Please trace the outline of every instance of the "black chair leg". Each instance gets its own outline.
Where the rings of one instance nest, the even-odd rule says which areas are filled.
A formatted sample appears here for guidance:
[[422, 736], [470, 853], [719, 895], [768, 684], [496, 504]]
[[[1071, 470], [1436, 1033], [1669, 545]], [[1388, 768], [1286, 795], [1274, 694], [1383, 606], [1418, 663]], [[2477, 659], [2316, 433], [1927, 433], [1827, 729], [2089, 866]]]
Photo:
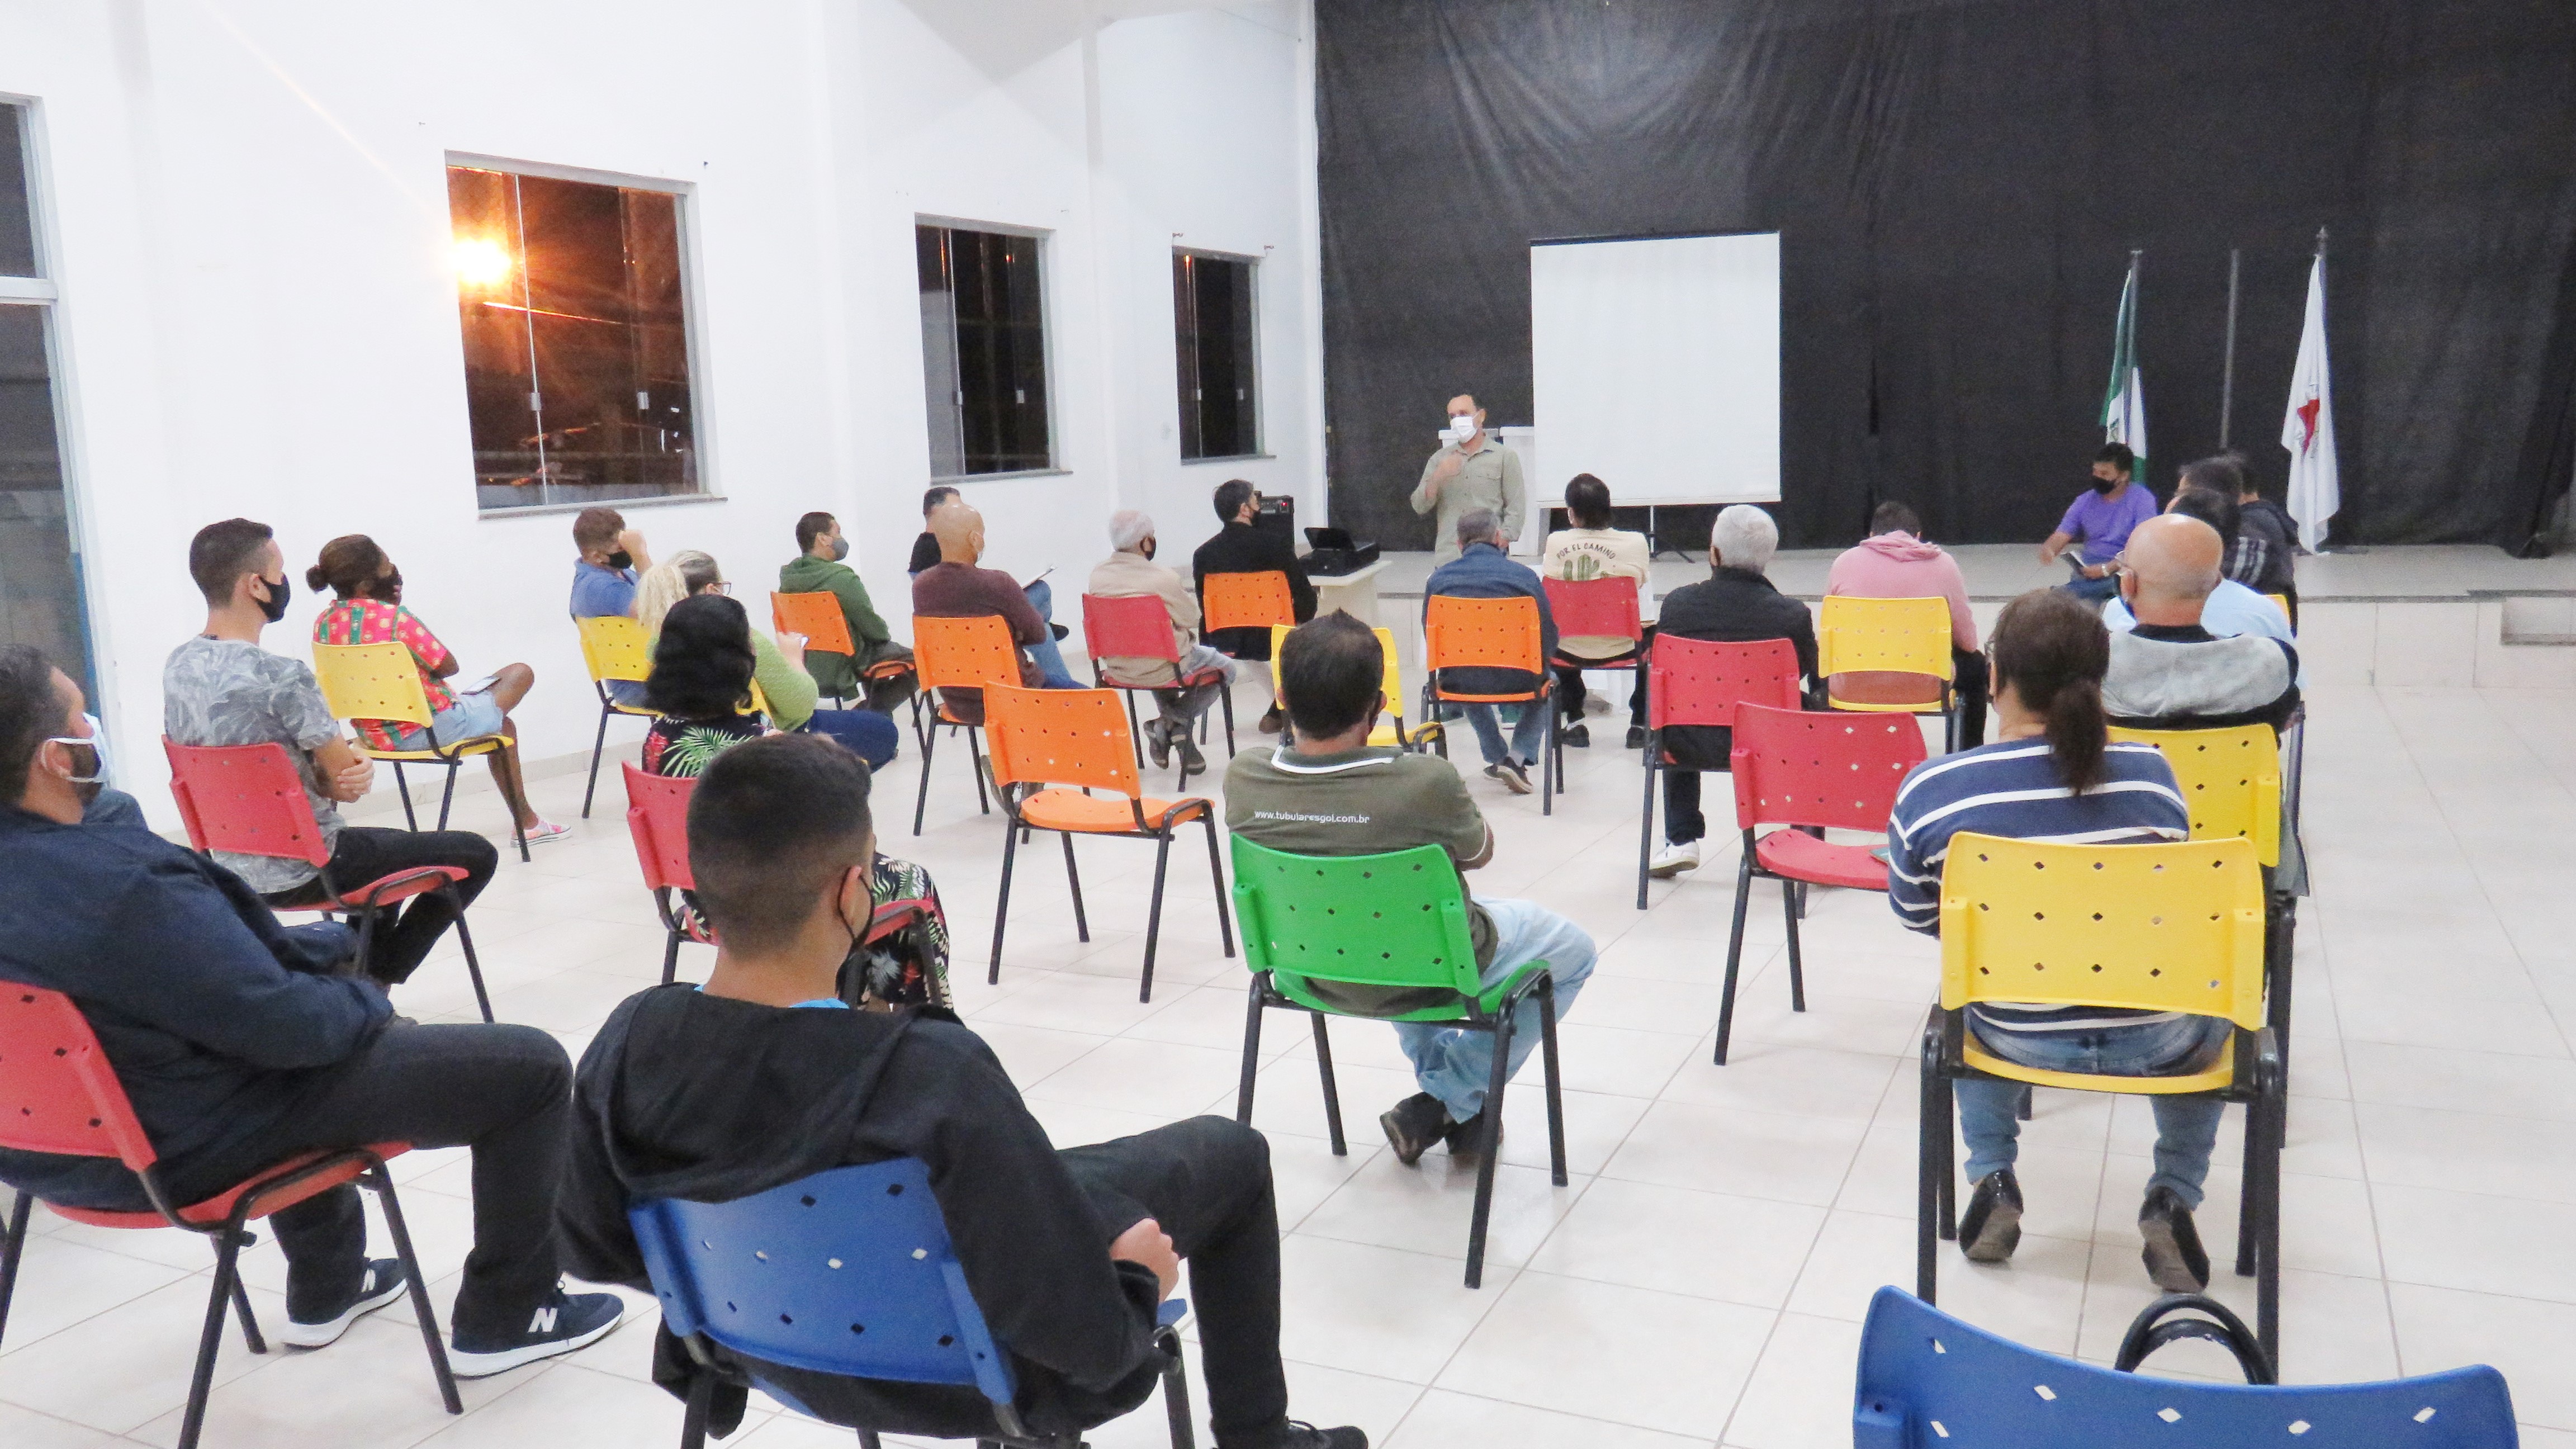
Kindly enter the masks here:
[[[1230, 759], [1236, 754], [1235, 719], [1231, 696], [1231, 680], [1221, 689], [1219, 697], [1224, 719], [1227, 749]], [[1206, 719], [1204, 711], [1200, 717], [1203, 730]]]
[[1149, 914], [1148, 931], [1140, 982], [1139, 1002], [1150, 1002], [1154, 968], [1158, 945], [1160, 912], [1162, 908], [1171, 836], [1168, 826], [1157, 835], [1157, 851]]
[[1089, 941], [1086, 916], [1070, 832], [1059, 832], [1059, 838], [1062, 846], [1068, 882], [1077, 924], [1078, 940], [1084, 943]]
[[1526, 707], [1547, 710], [1541, 753], [1541, 791], [1543, 816], [1552, 815], [1552, 804], [1555, 793], [1555, 768], [1556, 708], [1553, 701], [1541, 696]]
[[675, 930], [666, 931], [666, 948], [662, 974], [661, 984], [668, 985], [675, 981], [677, 953], [682, 939], [680, 931]]
[[236, 1269], [231, 1286], [231, 1306], [247, 1348], [255, 1354], [265, 1354], [268, 1350], [264, 1337], [259, 1330], [254, 1310], [248, 1297], [245, 1284]]
[[1511, 1012], [1498, 1013], [1492, 1025], [1493, 1057], [1488, 1089], [1481, 1108], [1482, 1124], [1476, 1195], [1472, 1214], [1465, 1284], [1470, 1289], [1480, 1288], [1484, 1255], [1487, 1243], [1493, 1183], [1495, 1179], [1513, 1025]]
[[5, 1232], [0, 1232], [0, 1343], [4, 1343], [9, 1309], [27, 1236], [34, 1199], [32, 1194], [18, 1190]]
[[1131, 746], [1137, 771], [1141, 775], [1145, 768], [1145, 762], [1138, 711], [1133, 690], [1122, 690], [1130, 723]]
[[379, 1162], [363, 1180], [375, 1191], [407, 1281], [408, 1291], [447, 1413], [461, 1414], [463, 1408], [427, 1289], [388, 1168]]
[[1337, 1084], [1328, 1035], [1327, 1019], [1324, 1014], [1309, 1012], [1331, 1147], [1334, 1156], [1347, 1156], [1347, 1148], [1338, 1098]]
[[217, 1267], [210, 1294], [178, 1441], [179, 1449], [197, 1449], [226, 1315], [233, 1307], [239, 1241], [237, 1233], [226, 1233], [216, 1239]]
[[464, 903], [455, 893], [454, 887], [450, 885], [442, 889], [454, 901], [457, 914], [454, 926], [483, 1021], [488, 1025], [495, 1020], [485, 983], [464, 913]]
[[708, 1422], [717, 1376], [712, 1370], [700, 1366], [693, 1374], [686, 1403], [681, 1444], [681, 1449], [704, 1449], [708, 1433]]
[[599, 766], [603, 756], [605, 729], [611, 713], [604, 704], [595, 736], [593, 755], [590, 764], [581, 816], [585, 819], [590, 818]]
[[[459, 772], [458, 762], [450, 761], [446, 767], [444, 784], [436, 829], [440, 831], [446, 830], [452, 809], [453, 796]], [[515, 827], [515, 815], [513, 821]]]
[[413, 803], [401, 762], [397, 761], [393, 763], [398, 792], [405, 812], [407, 830], [417, 831], [417, 822]]
[[1645, 791], [1642, 805], [1637, 875], [1636, 908], [1641, 911], [1648, 909], [1648, 888], [1652, 843], [1656, 811], [1656, 792], [1660, 746], [1655, 737], [1650, 734], [1646, 743]]
[[1725, 1066], [1731, 1031], [1731, 1024], [1753, 873], [1753, 845], [1748, 839], [1740, 862], [1731, 933], [1722, 993], [1721, 1014], [1715, 1044], [1714, 1063]]
[[1227, 889], [1216, 839], [1215, 823], [1212, 813], [1200, 817], [1205, 830], [1220, 926], [1221, 943], [1226, 959], [1233, 959], [1235, 952], [1231, 928]]
[[997, 984], [1007, 918], [1007, 911], [1019, 831], [1015, 828], [1005, 831], [1005, 852], [997, 900], [996, 917], [988, 973], [988, 984]]
[[929, 728], [920, 735], [921, 768], [917, 790], [916, 811], [912, 834], [917, 838], [921, 833], [938, 729], [935, 717]]
[[1544, 1086], [1550, 1138], [1552, 1183], [1560, 1187], [1568, 1185], [1568, 1171], [1565, 1153], [1555, 990], [1552, 976], [1541, 980], [1537, 993], [1541, 1008], [1541, 1021]]
[[1167, 1327], [1158, 1333], [1157, 1342], [1167, 1358], [1162, 1375], [1163, 1396], [1172, 1449], [1195, 1449], [1195, 1439], [1185, 1360], [1177, 1333]]
[[1918, 1151], [1918, 1188], [1916, 1236], [1916, 1296], [1928, 1305], [1937, 1301], [1938, 1243], [1944, 1235], [1939, 1232], [1938, 1189], [1943, 1147], [1949, 1131], [1937, 1059], [1940, 1048], [1939, 1009], [1934, 1008], [1932, 1024], [1927, 1027], [1919, 1064]]
[[1236, 1119], [1240, 1125], [1250, 1126], [1252, 1117], [1266, 1004], [1265, 978], [1257, 973], [1249, 986], [1246, 1025], [1240, 1067]]
[[1801, 883], [1783, 880], [1782, 885], [1788, 961], [1793, 1011], [1805, 1012], [1799, 918], [1799, 898], [1802, 893]]
[[979, 813], [991, 814], [989, 797], [986, 787], [986, 765], [980, 746], [980, 732], [975, 726], [968, 726], [967, 733], [979, 803]]
[[856, 1430], [860, 1449], [883, 1449], [882, 1440], [874, 1431], [864, 1428]]

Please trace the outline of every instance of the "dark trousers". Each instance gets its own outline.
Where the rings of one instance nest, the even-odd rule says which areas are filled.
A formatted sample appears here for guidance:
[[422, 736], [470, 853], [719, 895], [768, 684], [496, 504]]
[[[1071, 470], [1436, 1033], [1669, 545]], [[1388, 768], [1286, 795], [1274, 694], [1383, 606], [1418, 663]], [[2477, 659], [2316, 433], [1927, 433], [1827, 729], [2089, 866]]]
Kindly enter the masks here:
[[[515, 1025], [395, 1023], [345, 1061], [320, 1069], [296, 1105], [275, 1124], [214, 1159], [174, 1165], [173, 1186], [181, 1202], [202, 1199], [299, 1153], [395, 1140], [422, 1148], [471, 1147], [475, 1244], [467, 1259], [450, 1326], [460, 1343], [517, 1334], [559, 1282], [553, 1220], [567, 1132], [571, 1064], [561, 1045], [542, 1029]], [[366, 1262], [366, 1227], [358, 1188], [346, 1184], [276, 1214], [268, 1220], [289, 1263], [289, 1316], [313, 1318], [347, 1301], [360, 1285]]]
[[1956, 649], [1952, 650], [1954, 671], [1954, 698], [1958, 714], [1959, 749], [1979, 748], [1984, 742], [1990, 691], [1988, 660], [1982, 652]]
[[[460, 903], [469, 905], [489, 882], [497, 868], [498, 854], [489, 841], [469, 831], [428, 832], [345, 826], [337, 838], [326, 874], [334, 887], [354, 893], [375, 880], [402, 870], [434, 865], [466, 869], [467, 877], [455, 886]], [[390, 986], [409, 977], [457, 917], [459, 908], [437, 894], [424, 894], [378, 912], [369, 955], [368, 976]], [[313, 906], [330, 899], [320, 877], [304, 886], [263, 897], [274, 906]]]
[[1223, 1117], [1201, 1116], [1112, 1142], [1063, 1149], [1058, 1156], [1114, 1233], [1148, 1216], [1156, 1220], [1187, 1263], [1191, 1304], [1197, 1323], [1212, 1421], [1220, 1442], [1277, 1426], [1287, 1415], [1287, 1391], [1279, 1355], [1279, 1238], [1267, 1141], [1260, 1133]]
[[[1557, 684], [1563, 719], [1569, 724], [1582, 722], [1588, 692], [1583, 681], [1581, 667], [1551, 666]], [[1629, 698], [1630, 725], [1642, 727], [1645, 719], [1644, 671], [1642, 667], [1632, 673]], [[1633, 650], [1595, 663], [1604, 664], [1638, 660], [1638, 651]]]

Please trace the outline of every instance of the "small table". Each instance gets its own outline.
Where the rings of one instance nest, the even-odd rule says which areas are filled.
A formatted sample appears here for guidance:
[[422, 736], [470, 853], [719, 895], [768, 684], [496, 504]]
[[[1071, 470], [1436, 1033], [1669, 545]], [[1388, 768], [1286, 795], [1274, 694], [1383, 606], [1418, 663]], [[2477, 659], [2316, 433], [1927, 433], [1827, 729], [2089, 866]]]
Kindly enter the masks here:
[[1338, 575], [1309, 575], [1317, 596], [1317, 615], [1342, 610], [1363, 623], [1375, 628], [1380, 622], [1377, 609], [1378, 596], [1375, 578], [1387, 565], [1388, 561], [1382, 558], [1351, 573]]

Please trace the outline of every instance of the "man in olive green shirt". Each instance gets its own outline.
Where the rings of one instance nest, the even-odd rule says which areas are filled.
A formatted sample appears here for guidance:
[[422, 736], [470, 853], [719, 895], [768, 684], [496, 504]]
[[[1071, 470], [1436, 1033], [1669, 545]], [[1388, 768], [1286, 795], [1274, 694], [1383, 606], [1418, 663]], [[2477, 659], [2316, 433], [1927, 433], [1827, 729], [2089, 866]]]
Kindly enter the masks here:
[[1456, 540], [1457, 519], [1477, 508], [1493, 510], [1501, 524], [1507, 550], [1522, 535], [1528, 512], [1527, 490], [1518, 456], [1485, 431], [1485, 413], [1470, 395], [1459, 395], [1448, 402], [1448, 442], [1427, 461], [1421, 478], [1409, 501], [1416, 515], [1436, 513], [1434, 566], [1459, 557], [1462, 548]]
[[[1228, 830], [1267, 848], [1322, 857], [1379, 854], [1437, 842], [1462, 872], [1483, 866], [1493, 855], [1493, 834], [1453, 766], [1437, 757], [1365, 743], [1384, 706], [1382, 651], [1373, 629], [1336, 610], [1290, 632], [1280, 655], [1281, 687], [1297, 744], [1248, 747], [1231, 762], [1224, 785]], [[1436, 1023], [1396, 1022], [1394, 1026], [1422, 1089], [1379, 1117], [1400, 1162], [1410, 1165], [1434, 1142], [1446, 1139], [1453, 1155], [1475, 1150], [1493, 1061], [1494, 1035]], [[1483, 984], [1490, 988], [1535, 960], [1547, 962], [1561, 1021], [1593, 969], [1597, 948], [1580, 926], [1532, 902], [1468, 897], [1470, 934]], [[1456, 1002], [1456, 993], [1428, 988], [1317, 985], [1318, 996], [1360, 1015], [1392, 1015]], [[1539, 1004], [1533, 997], [1517, 1009], [1507, 1075], [1515, 1075], [1541, 1034]]]
[[863, 671], [882, 662], [912, 660], [910, 648], [892, 639], [890, 629], [874, 609], [863, 581], [843, 560], [850, 548], [833, 515], [820, 511], [804, 514], [795, 528], [801, 555], [781, 568], [779, 590], [788, 593], [828, 592], [837, 597], [856, 655], [809, 649], [804, 656], [805, 667], [820, 691], [837, 699], [864, 693], [866, 708], [889, 715], [916, 691], [916, 675], [906, 671], [891, 678], [863, 679]]

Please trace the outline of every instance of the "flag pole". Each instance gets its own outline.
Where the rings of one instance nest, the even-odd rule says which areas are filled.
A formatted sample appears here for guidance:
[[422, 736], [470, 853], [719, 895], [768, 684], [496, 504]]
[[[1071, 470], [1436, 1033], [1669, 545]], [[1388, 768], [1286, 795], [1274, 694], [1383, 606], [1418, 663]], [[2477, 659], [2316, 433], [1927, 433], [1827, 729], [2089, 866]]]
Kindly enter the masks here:
[[2241, 248], [2231, 248], [2228, 287], [2219, 443], [2222, 451], [2229, 447], [2240, 285]]

